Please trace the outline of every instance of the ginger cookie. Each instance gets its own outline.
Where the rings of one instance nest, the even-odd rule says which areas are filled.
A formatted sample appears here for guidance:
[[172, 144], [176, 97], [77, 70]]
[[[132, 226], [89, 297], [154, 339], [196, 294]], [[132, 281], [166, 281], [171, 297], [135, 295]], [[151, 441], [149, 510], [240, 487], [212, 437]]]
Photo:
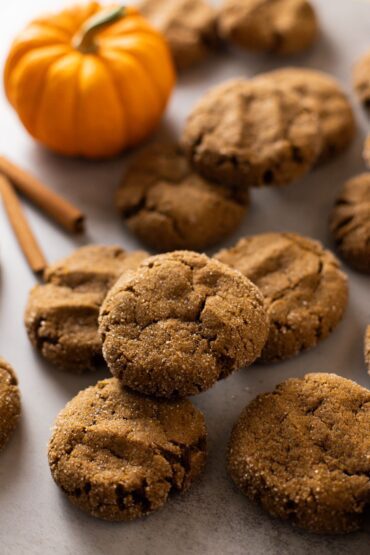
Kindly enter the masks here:
[[330, 228], [339, 253], [348, 264], [355, 269], [361, 272], [370, 273], [370, 173], [364, 173], [346, 182], [332, 210], [330, 221]]
[[2, 449], [9, 439], [17, 425], [19, 420], [21, 409], [21, 403], [17, 377], [13, 369], [4, 359], [0, 357], [0, 449]]
[[270, 329], [268, 338], [261, 355], [261, 361], [268, 362], [285, 360], [308, 348], [314, 347], [318, 342], [328, 336], [342, 318], [347, 304], [348, 296], [347, 277], [341, 272], [338, 260], [318, 242], [292, 233], [268, 233], [247, 237], [240, 240], [234, 247], [220, 251], [215, 258], [239, 271], [257, 285], [265, 298], [265, 307], [270, 319]]
[[273, 392], [260, 395], [245, 408], [234, 427], [229, 445], [228, 466], [232, 479], [247, 497], [258, 502], [273, 516], [288, 520], [297, 526], [316, 533], [346, 533], [361, 529], [363, 513], [370, 501], [370, 391], [347, 379], [332, 374], [319, 373], [307, 375], [303, 378], [290, 379], [280, 384]]
[[356, 64], [354, 68], [353, 75], [353, 82], [354, 88], [360, 100], [366, 108], [370, 108], [370, 51], [360, 58], [360, 59]]
[[235, 231], [245, 215], [249, 200], [248, 191], [218, 185], [205, 180], [193, 172], [179, 146], [174, 144], [153, 144], [142, 152], [130, 166], [118, 191], [117, 198], [118, 208], [130, 230], [149, 246], [159, 251], [182, 249], [200, 250], [210, 246], [225, 238]]
[[278, 84], [289, 87], [303, 98], [310, 98], [318, 104], [320, 124], [323, 139], [318, 162], [323, 162], [339, 154], [349, 146], [354, 138], [356, 129], [355, 119], [351, 105], [340, 85], [333, 77], [323, 72], [304, 68], [290, 67], [258, 75], [256, 79], [267, 78]]
[[140, 0], [139, 9], [155, 28], [163, 34], [167, 41], [178, 69], [185, 69], [204, 60], [217, 45], [219, 41], [216, 30], [216, 13], [213, 7], [203, 0], [152, 0]]
[[316, 15], [311, 3], [306, 0], [225, 0], [221, 7], [218, 19], [219, 32], [222, 37], [248, 50], [270, 52], [282, 55], [294, 54], [303, 51], [312, 45], [318, 34], [318, 23]]
[[206, 428], [203, 415], [190, 401], [184, 400], [173, 402], [146, 398], [122, 388], [118, 380], [112, 377], [82, 391], [68, 403], [58, 416], [49, 445], [48, 456], [52, 477], [74, 505], [96, 517], [112, 521], [132, 520], [148, 514], [164, 506], [171, 491], [186, 491], [202, 470], [206, 460]]
[[183, 134], [182, 143], [188, 157], [195, 169], [206, 178], [231, 186], [243, 186], [282, 185], [292, 182], [307, 173], [315, 163], [321, 150], [322, 139], [317, 106], [310, 98], [303, 98], [289, 87], [278, 85], [268, 80], [246, 80], [241, 78], [231, 80], [216, 87], [207, 93], [196, 106], [188, 118]]
[[101, 351], [101, 343], [98, 333], [98, 317], [100, 307], [108, 291], [122, 273], [134, 269], [149, 255], [142, 251], [128, 253], [115, 246], [93, 246], [81, 247], [70, 256], [48, 267], [45, 273], [45, 284], [35, 286], [30, 293], [25, 313], [25, 323], [27, 332], [32, 345], [39, 350], [44, 358], [61, 369], [78, 373], [83, 371], [96, 369], [103, 361]]
[[103, 345], [103, 355], [113, 375], [120, 379], [124, 385], [142, 393], [159, 397], [188, 396], [199, 393], [209, 388], [218, 380], [226, 377], [233, 371], [249, 365], [259, 356], [267, 337], [268, 323], [260, 291], [240, 273], [204, 255], [188, 251], [176, 251], [171, 253], [155, 256], [144, 261], [136, 272], [122, 276], [108, 294], [101, 308], [99, 329]]
[[366, 329], [364, 341], [364, 356], [365, 362], [368, 367], [369, 375], [370, 373], [370, 324]]

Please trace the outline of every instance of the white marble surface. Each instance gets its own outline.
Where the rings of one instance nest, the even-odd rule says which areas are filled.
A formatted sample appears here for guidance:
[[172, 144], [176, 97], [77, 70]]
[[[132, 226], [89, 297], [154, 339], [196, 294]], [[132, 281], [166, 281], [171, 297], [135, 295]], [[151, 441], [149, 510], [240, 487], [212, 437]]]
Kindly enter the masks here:
[[[336, 538], [311, 536], [270, 518], [236, 491], [225, 472], [225, 449], [231, 426], [243, 406], [259, 392], [268, 390], [283, 379], [313, 371], [336, 372], [370, 387], [362, 357], [362, 338], [365, 326], [370, 321], [369, 278], [349, 271], [351, 295], [349, 306], [343, 322], [331, 337], [314, 350], [288, 362], [268, 367], [258, 366], [238, 373], [197, 398], [195, 403], [204, 410], [209, 428], [209, 459], [205, 474], [187, 495], [174, 497], [164, 509], [144, 520], [128, 524], [111, 524], [92, 519], [71, 506], [51, 480], [46, 457], [46, 446], [53, 420], [65, 403], [82, 388], [93, 383], [108, 372], [77, 377], [58, 372], [38, 357], [28, 342], [22, 321], [28, 291], [35, 281], [26, 264], [0, 207], [0, 261], [1, 265], [0, 336], [0, 353], [13, 364], [19, 374], [23, 403], [22, 423], [9, 445], [0, 455], [0, 555], [89, 555], [106, 554], [157, 555], [187, 554], [258, 555], [349, 554], [364, 555], [369, 552], [369, 536], [364, 532]], [[84, 209], [88, 216], [87, 236], [78, 240], [62, 233], [32, 207], [26, 207], [30, 220], [50, 261], [62, 257], [83, 242], [118, 243], [129, 249], [139, 245], [122, 227], [113, 207], [113, 194], [126, 161], [124, 157], [108, 162], [96, 163], [65, 159], [46, 152], [28, 137], [0, 92], [0, 151], [15, 160]], [[327, 226], [328, 211], [344, 179], [364, 170], [360, 155], [367, 124], [366, 119], [353, 96], [359, 124], [357, 140], [352, 149], [340, 158], [321, 168], [299, 183], [280, 190], [253, 191], [253, 204], [239, 235], [270, 230], [291, 230], [312, 236], [331, 246]], [[289, 62], [330, 71], [340, 79], [347, 90], [351, 93], [351, 66], [356, 57], [370, 46], [370, 3], [359, 0], [315, 0], [322, 23], [322, 38], [312, 51]], [[230, 76], [242, 75], [249, 76], [285, 62], [269, 57], [234, 53], [212, 60], [181, 77], [166, 116], [163, 132], [177, 132], [195, 100], [210, 86]], [[0, 62], [2, 66], [11, 38], [32, 17], [47, 9], [56, 9], [63, 4], [63, 0], [2, 0], [0, 6]]]

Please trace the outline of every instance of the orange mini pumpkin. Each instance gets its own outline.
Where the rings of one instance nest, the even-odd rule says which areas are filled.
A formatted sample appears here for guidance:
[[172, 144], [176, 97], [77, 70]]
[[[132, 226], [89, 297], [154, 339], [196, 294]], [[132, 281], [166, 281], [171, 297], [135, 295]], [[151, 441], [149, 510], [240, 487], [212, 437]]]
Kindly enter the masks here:
[[103, 8], [97, 1], [86, 5], [74, 6], [55, 15], [37, 19], [30, 23], [14, 42], [6, 62], [4, 80], [7, 97], [17, 112], [22, 122], [33, 137], [51, 149], [66, 155], [80, 155], [91, 158], [108, 157], [137, 144], [148, 136], [158, 124], [165, 108], [174, 84], [175, 76], [171, 55], [163, 37], [151, 27], [136, 9], [116, 6]]

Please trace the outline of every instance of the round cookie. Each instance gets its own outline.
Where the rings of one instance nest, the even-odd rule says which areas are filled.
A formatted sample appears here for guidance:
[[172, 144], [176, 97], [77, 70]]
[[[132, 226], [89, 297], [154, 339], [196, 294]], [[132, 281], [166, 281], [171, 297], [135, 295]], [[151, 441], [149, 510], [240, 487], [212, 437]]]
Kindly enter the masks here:
[[204, 255], [187, 251], [177, 251], [148, 258], [134, 274], [122, 276], [108, 294], [101, 308], [99, 329], [103, 345], [103, 355], [113, 375], [119, 378], [124, 385], [142, 393], [159, 397], [188, 396], [199, 393], [209, 388], [218, 380], [224, 378], [234, 371], [250, 364], [259, 356], [267, 336], [268, 324], [261, 294], [253, 284], [238, 272]]
[[268, 338], [261, 355], [261, 361], [268, 362], [285, 360], [308, 348], [314, 347], [318, 342], [328, 336], [341, 319], [346, 308], [348, 297], [347, 279], [341, 271], [338, 260], [318, 242], [292, 233], [266, 233], [241, 239], [234, 247], [220, 251], [215, 258], [239, 271], [258, 286], [265, 298], [265, 307], [270, 319], [270, 329]]
[[303, 379], [289, 379], [278, 386], [273, 392], [260, 395], [245, 408], [234, 427], [229, 445], [228, 466], [232, 479], [245, 495], [261, 504], [271, 515], [288, 520], [300, 527], [316, 533], [347, 533], [361, 528], [363, 512], [370, 504], [370, 391], [347, 379], [331, 374], [319, 373], [306, 375]]
[[18, 423], [21, 410], [21, 403], [17, 377], [13, 369], [4, 359], [0, 357], [0, 449], [2, 449], [9, 439]]
[[74, 505], [98, 518], [114, 521], [132, 520], [148, 514], [162, 507], [172, 491], [185, 491], [202, 471], [206, 457], [206, 428], [203, 414], [188, 400], [173, 402], [146, 398], [124, 389], [114, 377], [100, 382], [82, 391], [68, 403], [58, 416], [49, 445], [48, 456], [52, 477]]
[[129, 228], [135, 234], [145, 243], [156, 250], [163, 251], [179, 249], [188, 249], [201, 250], [222, 240], [236, 230], [246, 212], [249, 200], [249, 192], [213, 184], [203, 179], [193, 172], [180, 148], [174, 144], [153, 144], [142, 152], [134, 161], [128, 170], [117, 194], [117, 206]]
[[118, 247], [93, 245], [79, 248], [70, 256], [48, 267], [45, 273], [45, 284], [35, 286], [30, 292], [25, 313], [25, 324], [28, 336], [32, 344], [44, 358], [61, 369], [79, 373], [88, 370], [95, 370], [103, 361], [101, 351], [101, 343], [98, 333], [98, 317], [101, 304], [108, 291], [123, 272], [135, 269], [149, 255], [142, 251], [127, 253]]
[[290, 88], [276, 84], [268, 80], [247, 80], [241, 78], [228, 81], [210, 90], [195, 107], [187, 120], [182, 139], [184, 149], [193, 166], [206, 178], [231, 186], [242, 186], [283, 185], [302, 177], [315, 163], [321, 149], [321, 135], [317, 105], [309, 98], [303, 98]]
[[370, 108], [370, 50], [357, 62], [354, 68], [353, 75], [353, 82], [354, 88], [360, 100], [366, 108]]
[[140, 0], [139, 9], [152, 25], [164, 35], [169, 45], [176, 65], [178, 69], [185, 69], [205, 59], [211, 51], [219, 42], [216, 31], [216, 13], [213, 7], [203, 0], [149, 0]]
[[370, 375], [370, 324], [366, 329], [364, 341], [364, 356], [365, 362], [368, 368], [368, 370]]
[[351, 105], [340, 85], [333, 77], [323, 72], [304, 68], [288, 67], [259, 75], [256, 79], [269, 78], [275, 83], [289, 87], [303, 98], [310, 98], [318, 104], [320, 124], [323, 139], [318, 162], [323, 162], [337, 155], [346, 149], [353, 140], [356, 129], [355, 119]]
[[271, 52], [282, 55], [294, 54], [303, 51], [313, 44], [318, 34], [318, 23], [315, 12], [310, 2], [306, 0], [226, 0], [222, 5], [219, 12], [218, 22], [219, 32], [222, 37], [235, 43], [241, 47], [249, 50]]
[[333, 208], [330, 219], [330, 228], [339, 253], [347, 263], [358, 271], [370, 274], [370, 173], [364, 173], [346, 182]]

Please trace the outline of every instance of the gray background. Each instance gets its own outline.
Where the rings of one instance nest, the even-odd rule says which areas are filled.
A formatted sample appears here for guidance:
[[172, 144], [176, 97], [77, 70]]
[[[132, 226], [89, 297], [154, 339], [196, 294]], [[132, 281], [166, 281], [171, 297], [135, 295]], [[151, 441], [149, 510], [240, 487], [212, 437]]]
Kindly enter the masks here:
[[[14, 239], [0, 205], [0, 260], [1, 264], [0, 353], [13, 364], [19, 375], [23, 401], [22, 422], [11, 442], [0, 456], [0, 555], [69, 554], [186, 554], [305, 554], [354, 553], [361, 555], [370, 552], [369, 536], [365, 532], [337, 538], [311, 536], [270, 518], [236, 491], [226, 474], [224, 465], [226, 444], [232, 424], [243, 406], [259, 392], [268, 390], [284, 379], [311, 371], [334, 371], [370, 387], [362, 357], [362, 342], [365, 325], [370, 321], [369, 278], [347, 270], [350, 278], [350, 302], [344, 321], [332, 335], [314, 350], [285, 363], [264, 367], [259, 366], [241, 371], [194, 400], [204, 410], [209, 428], [209, 459], [205, 473], [188, 494], [173, 498], [164, 509], [146, 519], [128, 524], [109, 524], [90, 518], [68, 504], [50, 478], [46, 455], [46, 446], [54, 418], [67, 401], [80, 390], [108, 373], [104, 372], [79, 377], [58, 372], [38, 357], [28, 342], [22, 321], [28, 291], [35, 282]], [[117, 243], [129, 249], [139, 247], [138, 243], [125, 232], [114, 210], [113, 195], [127, 160], [125, 156], [108, 162], [95, 163], [62, 158], [45, 151], [28, 137], [0, 92], [0, 151], [19, 163], [84, 209], [88, 215], [87, 237], [78, 239], [65, 235], [31, 207], [26, 207], [29, 217], [49, 260], [55, 260], [69, 253], [77, 246], [85, 242]], [[237, 236], [271, 230], [290, 230], [309, 235], [331, 246], [327, 228], [328, 211], [344, 180], [364, 170], [360, 154], [367, 126], [366, 119], [353, 96], [360, 130], [353, 148], [340, 158], [315, 171], [303, 181], [286, 188], [252, 191], [252, 208]], [[337, 76], [351, 94], [351, 67], [355, 59], [370, 46], [370, 3], [358, 0], [315, 0], [323, 30], [321, 39], [309, 53], [286, 62], [327, 70]], [[204, 65], [181, 76], [160, 133], [177, 133], [195, 100], [210, 86], [232, 76], [243, 75], [248, 76], [286, 63], [272, 57], [234, 52], [208, 61]], [[57, 9], [64, 3], [60, 0], [2, 0], [0, 8], [0, 56], [2, 64], [11, 39], [30, 18], [48, 9]]]

